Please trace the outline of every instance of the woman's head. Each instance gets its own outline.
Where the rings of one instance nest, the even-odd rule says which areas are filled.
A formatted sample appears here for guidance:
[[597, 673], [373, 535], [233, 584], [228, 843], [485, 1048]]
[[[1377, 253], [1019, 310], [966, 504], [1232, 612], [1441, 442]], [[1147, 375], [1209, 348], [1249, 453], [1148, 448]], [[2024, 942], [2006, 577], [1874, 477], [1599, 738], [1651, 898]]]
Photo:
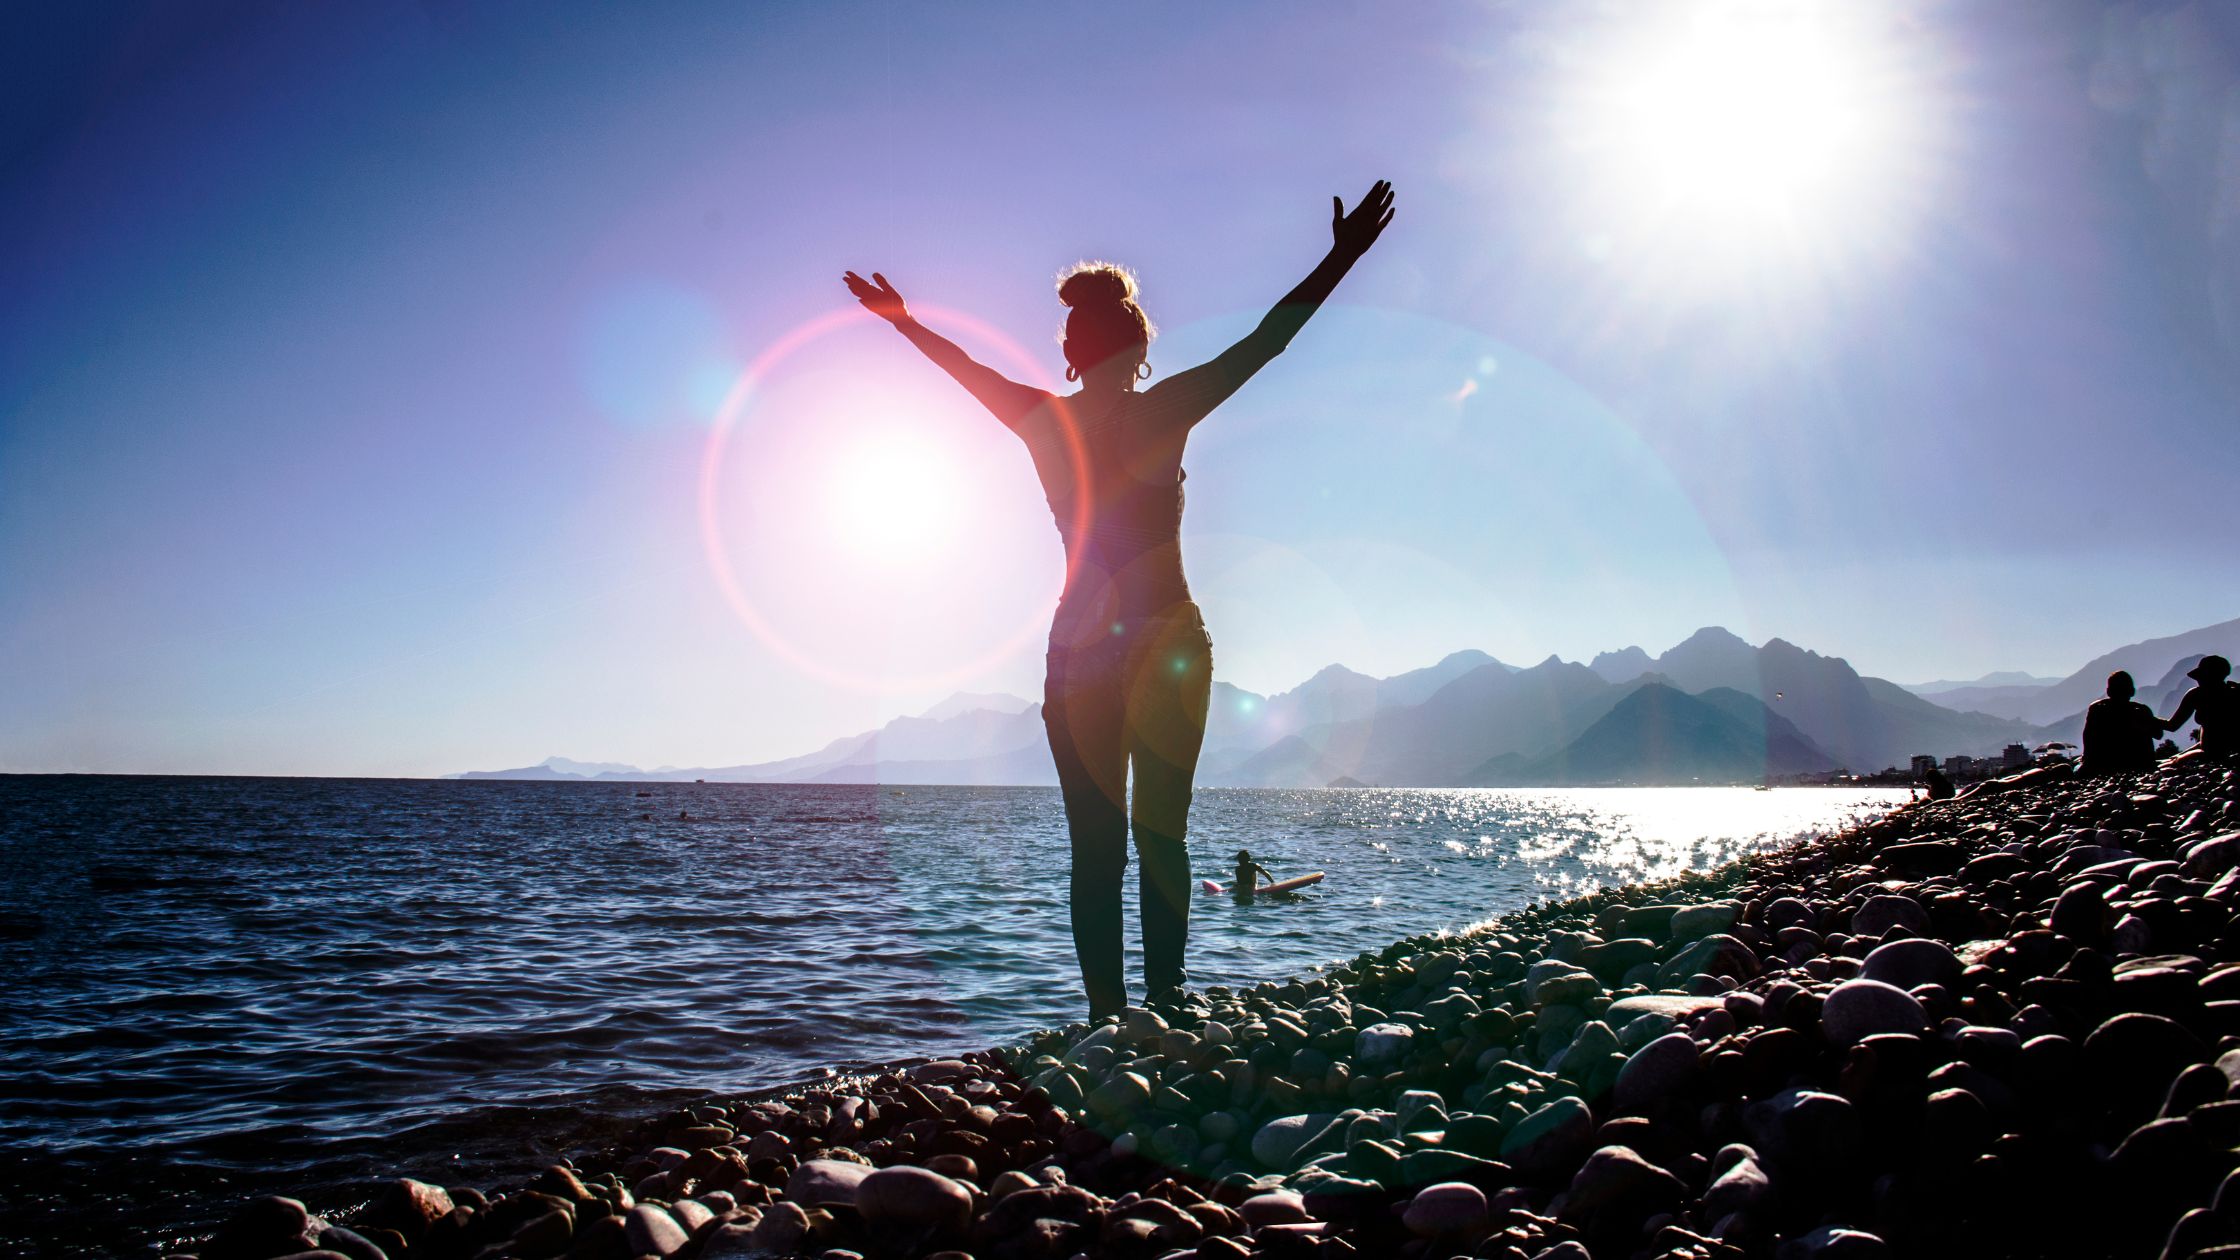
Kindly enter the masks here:
[[1063, 330], [1063, 352], [1069, 364], [1083, 377], [1101, 368], [1116, 374], [1123, 370], [1132, 377], [1145, 358], [1155, 329], [1136, 300], [1138, 290], [1136, 279], [1126, 268], [1108, 262], [1083, 262], [1060, 276], [1057, 296], [1070, 310]]

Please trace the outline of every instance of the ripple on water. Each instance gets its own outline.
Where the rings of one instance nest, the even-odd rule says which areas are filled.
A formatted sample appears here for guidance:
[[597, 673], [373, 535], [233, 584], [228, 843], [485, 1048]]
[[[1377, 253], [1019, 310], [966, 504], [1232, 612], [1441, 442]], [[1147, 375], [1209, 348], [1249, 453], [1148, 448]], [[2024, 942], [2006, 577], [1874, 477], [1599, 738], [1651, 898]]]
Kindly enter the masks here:
[[[803, 1079], [821, 1065], [966, 1049], [1076, 1016], [1079, 999], [1063, 895], [1069, 850], [1057, 793], [1042, 789], [961, 789], [665, 784], [642, 802], [631, 785], [457, 782], [0, 777], [0, 969], [37, 1003], [11, 1003], [0, 1017], [0, 1145], [93, 1161], [139, 1150], [166, 1160], [249, 1158], [283, 1185], [353, 1141], [363, 1150], [492, 1106], [538, 1116], [579, 1115], [576, 1098], [626, 1100]], [[1892, 794], [1724, 789], [1587, 791], [1207, 790], [1195, 797], [1192, 848], [1201, 873], [1223, 878], [1240, 844], [1276, 873], [1329, 872], [1311, 894], [1279, 905], [1199, 896], [1192, 909], [1192, 981], [1236, 984], [1292, 974], [1417, 932], [1464, 927], [1531, 901], [1708, 865], [1890, 805]]]

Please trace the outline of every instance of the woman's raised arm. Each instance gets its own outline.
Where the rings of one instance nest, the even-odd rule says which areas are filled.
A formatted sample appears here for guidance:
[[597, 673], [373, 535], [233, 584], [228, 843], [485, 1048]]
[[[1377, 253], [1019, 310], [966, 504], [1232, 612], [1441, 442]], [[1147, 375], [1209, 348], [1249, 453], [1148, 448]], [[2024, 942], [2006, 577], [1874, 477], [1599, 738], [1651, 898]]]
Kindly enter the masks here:
[[1267, 313], [1251, 333], [1205, 364], [1174, 375], [1149, 392], [1180, 403], [1191, 424], [1202, 418], [1286, 347], [1392, 219], [1394, 199], [1390, 182], [1379, 180], [1349, 213], [1339, 198], [1333, 196], [1332, 247], [1323, 260]]
[[868, 311], [888, 321], [928, 358], [965, 387], [981, 404], [1007, 426], [1016, 429], [1032, 411], [1052, 397], [1044, 391], [1011, 380], [971, 358], [960, 346], [923, 326], [909, 314], [904, 299], [882, 274], [875, 272], [869, 282], [851, 270], [844, 275], [844, 284]]

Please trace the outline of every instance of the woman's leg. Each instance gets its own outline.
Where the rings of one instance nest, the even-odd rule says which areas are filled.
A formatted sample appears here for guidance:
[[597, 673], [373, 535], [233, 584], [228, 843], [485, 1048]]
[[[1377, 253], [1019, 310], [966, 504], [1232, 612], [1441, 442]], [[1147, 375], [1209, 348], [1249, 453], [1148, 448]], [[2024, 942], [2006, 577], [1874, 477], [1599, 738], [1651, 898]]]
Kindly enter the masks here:
[[1185, 954], [1192, 887], [1186, 832], [1196, 766], [1202, 745], [1210, 698], [1211, 643], [1193, 604], [1161, 619], [1132, 659], [1128, 720], [1128, 752], [1134, 768], [1132, 815], [1135, 845], [1141, 861], [1140, 890], [1147, 992], [1180, 988], [1186, 981]]
[[1071, 840], [1070, 898], [1072, 929], [1092, 1019], [1119, 1012], [1127, 1005], [1123, 969], [1122, 880], [1126, 863], [1124, 715], [1117, 662], [1108, 654], [1052, 651], [1049, 658], [1043, 717], [1059, 778]]

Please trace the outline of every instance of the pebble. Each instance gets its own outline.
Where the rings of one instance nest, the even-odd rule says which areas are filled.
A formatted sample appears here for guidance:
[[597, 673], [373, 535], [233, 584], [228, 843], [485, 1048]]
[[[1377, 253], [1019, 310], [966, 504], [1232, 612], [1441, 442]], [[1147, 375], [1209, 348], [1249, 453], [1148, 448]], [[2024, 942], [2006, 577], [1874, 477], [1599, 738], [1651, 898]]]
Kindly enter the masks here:
[[1893, 927], [1903, 927], [1913, 934], [1926, 934], [1929, 929], [1929, 918], [1925, 909], [1913, 897], [1894, 894], [1882, 894], [1868, 897], [1851, 917], [1849, 930], [1853, 936], [1882, 937]]
[[1357, 1062], [1364, 1064], [1380, 1064], [1396, 1061], [1406, 1054], [1412, 1043], [1414, 1031], [1401, 1023], [1383, 1022], [1362, 1029], [1358, 1035], [1355, 1053]]
[[1542, 1172], [1569, 1165], [1590, 1145], [1595, 1126], [1593, 1115], [1585, 1102], [1576, 1096], [1563, 1096], [1535, 1110], [1509, 1130], [1500, 1147], [1500, 1159], [1528, 1172]]
[[1696, 1078], [1699, 1065], [1699, 1049], [1693, 1038], [1683, 1032], [1673, 1032], [1657, 1038], [1633, 1053], [1617, 1076], [1613, 1092], [1613, 1103], [1619, 1114], [1644, 1114], [1666, 1099], [1686, 1089]]
[[1680, 908], [1671, 916], [1669, 930], [1671, 937], [1676, 940], [1690, 940], [1717, 933], [1725, 933], [1737, 920], [1741, 907], [1733, 901], [1717, 901]]
[[1308, 1220], [1302, 1196], [1292, 1191], [1277, 1190], [1255, 1195], [1238, 1204], [1237, 1212], [1246, 1224], [1255, 1230], [1270, 1225], [1301, 1222]]
[[1873, 949], [1863, 960], [1860, 974], [1862, 978], [1886, 983], [1909, 991], [1921, 985], [1935, 984], [1948, 986], [1958, 983], [1964, 969], [1950, 946], [1933, 939], [1918, 937], [1888, 942]]
[[668, 1211], [650, 1204], [638, 1204], [622, 1217], [626, 1235], [634, 1255], [666, 1256], [682, 1248], [689, 1239], [688, 1233]]
[[1412, 1232], [1425, 1237], [1447, 1237], [1474, 1233], [1487, 1225], [1490, 1213], [1487, 1196], [1478, 1186], [1463, 1182], [1446, 1182], [1427, 1186], [1416, 1192], [1405, 1209], [1402, 1223]]
[[1628, 1222], [1638, 1221], [1653, 1213], [1678, 1206], [1687, 1188], [1675, 1175], [1649, 1162], [1628, 1146], [1603, 1146], [1588, 1157], [1569, 1184], [1563, 1216], [1589, 1218], [1606, 1227], [1612, 1218]]
[[1829, 1040], [1838, 1045], [1849, 1045], [1876, 1034], [1917, 1032], [1927, 1027], [1929, 1021], [1920, 1001], [1903, 989], [1875, 979], [1853, 979], [1840, 984], [1824, 999], [1819, 1018]]
[[[1190, 994], [1182, 1005], [1041, 1035], [1025, 1046], [830, 1082], [755, 1103], [704, 1102], [653, 1127], [634, 1159], [540, 1172], [526, 1192], [483, 1197], [422, 1182], [389, 1182], [346, 1225], [399, 1260], [434, 1254], [526, 1259], [647, 1255], [884, 1257], [909, 1247], [950, 1260], [1346, 1260], [1365, 1251], [1411, 1258], [1804, 1257], [2119, 1254], [2143, 1239], [2240, 1240], [2240, 1191], [2224, 1175], [2240, 1126], [2240, 810], [2233, 770], [2195, 756], [2111, 781], [2038, 771], [1707, 874], [1520, 911], [1469, 935], [1417, 937], [1296, 981]], [[318, 1225], [263, 1204], [273, 1231]], [[339, 1232], [293, 1237], [352, 1255]]]
[[1329, 1114], [1309, 1115], [1301, 1114], [1281, 1117], [1270, 1121], [1257, 1131], [1251, 1142], [1251, 1154], [1263, 1166], [1273, 1168], [1288, 1167], [1293, 1157], [1304, 1143], [1325, 1129], [1336, 1116]]
[[872, 1173], [856, 1186], [856, 1208], [871, 1225], [889, 1222], [914, 1229], [960, 1229], [972, 1213], [972, 1191], [933, 1170], [900, 1164]]
[[785, 1195], [789, 1200], [809, 1206], [833, 1203], [855, 1205], [861, 1182], [873, 1172], [872, 1166], [862, 1163], [829, 1159], [813, 1159], [802, 1163], [788, 1178], [785, 1187]]

